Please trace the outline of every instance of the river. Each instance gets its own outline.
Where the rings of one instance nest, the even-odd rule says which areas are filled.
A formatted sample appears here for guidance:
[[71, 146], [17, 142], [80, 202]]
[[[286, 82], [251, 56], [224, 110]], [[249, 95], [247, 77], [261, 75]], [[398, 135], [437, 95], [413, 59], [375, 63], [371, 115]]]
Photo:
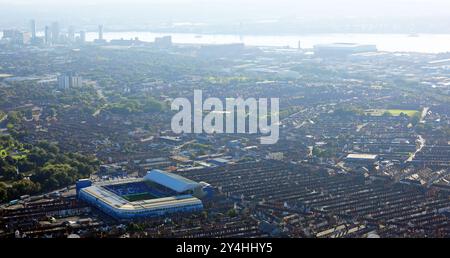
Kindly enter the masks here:
[[[172, 41], [177, 44], [218, 44], [241, 43], [250, 46], [286, 47], [297, 48], [300, 42], [302, 48], [311, 48], [317, 44], [343, 42], [350, 43], [371, 44], [375, 44], [380, 51], [395, 52], [406, 52], [437, 53], [450, 52], [450, 34], [419, 34], [415, 35], [399, 34], [370, 34], [356, 33], [348, 34], [344, 33], [328, 34], [278, 35], [243, 35], [221, 34], [204, 34], [182, 33], [157, 33], [137, 31], [126, 31], [122, 32], [103, 32], [104, 39], [108, 40], [117, 39], [131, 39], [138, 38], [143, 41], [149, 42], [153, 42], [156, 37], [172, 35]], [[86, 32], [86, 41], [92, 41], [98, 38], [98, 32]], [[44, 33], [40, 30], [36, 35], [43, 37]], [[3, 33], [0, 30], [0, 39]]]

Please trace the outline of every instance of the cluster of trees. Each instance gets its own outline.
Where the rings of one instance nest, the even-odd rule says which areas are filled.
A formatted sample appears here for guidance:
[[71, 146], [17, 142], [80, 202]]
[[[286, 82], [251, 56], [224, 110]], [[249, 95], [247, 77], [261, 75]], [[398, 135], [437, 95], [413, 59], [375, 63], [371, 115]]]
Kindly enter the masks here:
[[[363, 109], [358, 107], [352, 106], [347, 106], [341, 106], [335, 109], [333, 114], [342, 117], [354, 116], [355, 115], [361, 116], [370, 115]], [[420, 119], [420, 112], [417, 112], [409, 116], [407, 113], [400, 113], [399, 116], [408, 117], [411, 122], [413, 125], [417, 125], [419, 123]], [[388, 117], [393, 116], [395, 115], [388, 110], [387, 110], [381, 115]]]
[[365, 111], [363, 109], [353, 106], [348, 105], [344, 105], [339, 107], [334, 110], [334, 115], [336, 115], [342, 117], [352, 116], [357, 115], [361, 116], [365, 115]]
[[[22, 129], [23, 118], [24, 118], [27, 112], [25, 111], [11, 111], [7, 113], [5, 118], [6, 126], [10, 134], [14, 137], [19, 139], [23, 137], [25, 135]], [[31, 112], [31, 108], [29, 111]]]
[[236, 217], [238, 215], [236, 210], [233, 208], [227, 211], [227, 215], [230, 217]]
[[0, 158], [0, 182], [0, 198], [0, 202], [18, 198], [19, 196], [27, 194], [35, 194], [50, 191], [70, 185], [76, 182], [77, 179], [88, 177], [98, 169], [99, 161], [95, 158], [76, 153], [61, 153], [57, 145], [45, 141], [37, 143], [36, 145], [22, 145], [9, 136], [2, 136], [0, 139], [0, 146], [8, 144], [8, 146], [21, 146], [24, 154], [12, 156], [12, 152], [17, 152], [17, 149], [11, 150], [5, 158]]
[[146, 112], [160, 112], [166, 108], [165, 104], [155, 99], [150, 97], [144, 98], [121, 98], [118, 102], [108, 105], [106, 109], [112, 112], [120, 114], [126, 114]]
[[332, 148], [328, 147], [322, 148], [318, 147], [314, 147], [312, 151], [312, 154], [317, 157], [322, 158], [330, 158], [335, 156], [335, 152], [332, 151]]
[[[58, 99], [54, 101], [60, 103], [63, 105], [70, 105], [80, 107], [89, 107], [90, 109], [94, 109], [101, 105], [103, 101], [99, 101], [97, 92], [95, 88], [91, 86], [86, 85], [79, 88], [73, 87], [64, 91], [59, 95], [55, 95]], [[56, 107], [58, 106], [53, 106]]]

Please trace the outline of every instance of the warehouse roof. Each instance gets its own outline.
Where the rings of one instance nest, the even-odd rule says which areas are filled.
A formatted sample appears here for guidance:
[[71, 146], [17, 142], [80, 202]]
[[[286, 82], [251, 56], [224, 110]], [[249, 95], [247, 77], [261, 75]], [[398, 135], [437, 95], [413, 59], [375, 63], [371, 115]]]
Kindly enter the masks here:
[[364, 160], [362, 159], [369, 160], [376, 160], [378, 157], [378, 155], [372, 154], [365, 154], [351, 153], [353, 154], [348, 154], [346, 158], [349, 159], [359, 159]]

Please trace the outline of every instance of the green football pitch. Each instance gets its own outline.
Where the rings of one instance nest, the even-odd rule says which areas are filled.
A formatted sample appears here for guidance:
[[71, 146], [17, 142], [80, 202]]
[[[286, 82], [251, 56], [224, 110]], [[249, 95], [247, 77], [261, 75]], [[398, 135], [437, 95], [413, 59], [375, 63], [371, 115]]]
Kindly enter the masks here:
[[157, 198], [157, 196], [155, 196], [149, 193], [140, 193], [136, 194], [124, 195], [123, 198], [131, 202], [144, 200], [153, 199]]

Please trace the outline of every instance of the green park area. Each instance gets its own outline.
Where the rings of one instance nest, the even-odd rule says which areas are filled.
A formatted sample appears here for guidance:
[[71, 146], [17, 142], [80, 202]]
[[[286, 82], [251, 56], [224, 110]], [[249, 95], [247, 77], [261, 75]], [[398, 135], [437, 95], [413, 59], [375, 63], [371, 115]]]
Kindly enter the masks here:
[[388, 115], [395, 116], [399, 116], [402, 114], [406, 115], [410, 117], [418, 116], [419, 115], [419, 111], [415, 110], [411, 110], [395, 109], [370, 109], [365, 111], [365, 112], [367, 115], [376, 116]]

